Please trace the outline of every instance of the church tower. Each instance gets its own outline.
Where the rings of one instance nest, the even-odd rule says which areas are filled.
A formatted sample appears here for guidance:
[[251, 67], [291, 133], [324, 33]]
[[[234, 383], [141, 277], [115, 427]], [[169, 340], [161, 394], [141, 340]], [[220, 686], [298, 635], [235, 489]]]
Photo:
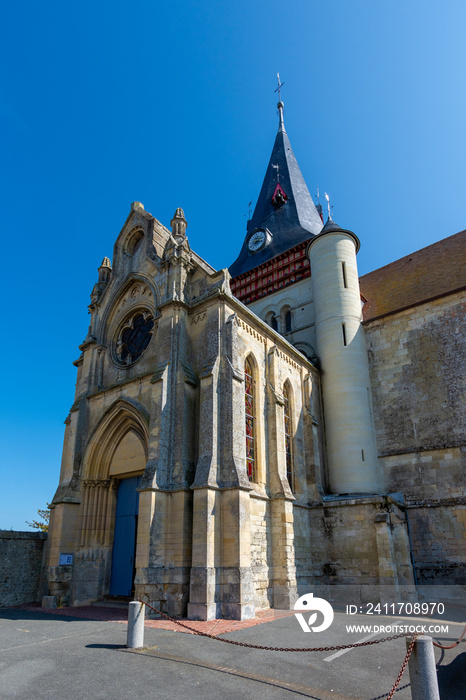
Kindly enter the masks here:
[[232, 277], [231, 287], [233, 294], [283, 336], [311, 361], [316, 360], [313, 310], [309, 260], [306, 255], [307, 242], [321, 231], [323, 223], [320, 205], [316, 206], [310, 194], [293, 151], [285, 128], [283, 116], [284, 104], [280, 100], [278, 104], [279, 124], [272, 152], [252, 218], [248, 221], [246, 235], [238, 257], [228, 269]]
[[[322, 219], [311, 197], [293, 152], [285, 128], [283, 116], [284, 105], [281, 101], [277, 104], [279, 115], [279, 126], [271, 156], [253, 216], [247, 225], [247, 233], [238, 258], [228, 269], [233, 278], [241, 276], [281, 255], [319, 233], [322, 227]], [[261, 290], [259, 296], [265, 294], [266, 290]]]
[[361, 320], [361, 299], [356, 261], [360, 241], [352, 232], [341, 229], [330, 217], [324, 227], [321, 208], [315, 206], [292, 150], [283, 119], [284, 104], [280, 100], [278, 104], [279, 120], [278, 131], [259, 197], [239, 256], [230, 267], [233, 292], [276, 330], [280, 332], [322, 370], [322, 393], [325, 421], [327, 464], [324, 489], [332, 494], [379, 493], [381, 489], [371, 403], [371, 393], [366, 346]]

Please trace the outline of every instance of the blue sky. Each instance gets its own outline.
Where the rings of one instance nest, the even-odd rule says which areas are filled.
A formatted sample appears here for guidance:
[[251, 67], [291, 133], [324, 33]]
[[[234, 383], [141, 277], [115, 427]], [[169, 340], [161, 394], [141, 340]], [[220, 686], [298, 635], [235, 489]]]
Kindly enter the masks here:
[[8, 338], [2, 379], [0, 527], [20, 529], [52, 498], [58, 482], [65, 417], [73, 401], [76, 359], [88, 326], [87, 305], [102, 257], [112, 255], [113, 244], [135, 199], [167, 226], [177, 206], [185, 209], [191, 247], [218, 269], [234, 261], [243, 241], [249, 202], [257, 199], [276, 132], [276, 72], [284, 80], [285, 124], [298, 161], [312, 195], [318, 187], [332, 196], [334, 220], [360, 237], [359, 269], [362, 274], [465, 228], [465, 58], [466, 5], [463, 0], [427, 1], [319, 0], [243, 0], [99, 1], [74, 2], [11, 2], [3, 9], [2, 64], [0, 119], [3, 142], [1, 159], [3, 322]]

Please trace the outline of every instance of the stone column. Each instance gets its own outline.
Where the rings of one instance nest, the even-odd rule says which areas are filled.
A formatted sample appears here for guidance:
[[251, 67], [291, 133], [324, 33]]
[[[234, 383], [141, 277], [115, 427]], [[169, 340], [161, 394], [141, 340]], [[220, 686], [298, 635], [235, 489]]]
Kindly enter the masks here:
[[222, 510], [221, 549], [222, 568], [221, 573], [221, 611], [224, 618], [241, 620], [255, 618], [254, 589], [251, 565], [250, 520], [250, 501], [249, 490], [229, 489], [222, 492], [221, 497]]
[[165, 491], [154, 489], [140, 492], [140, 500], [138, 524], [136, 558], [137, 572], [135, 582], [137, 595], [167, 613], [173, 615], [185, 615], [189, 589], [189, 574], [191, 561], [192, 535], [192, 492], [183, 490], [175, 491]]
[[[394, 599], [417, 600], [413, 571], [410, 555], [410, 550], [407, 529], [406, 517], [400, 505], [392, 501], [389, 505], [389, 512], [379, 512], [374, 519], [376, 535], [378, 562], [378, 570], [381, 602], [389, 602]], [[400, 586], [403, 586], [403, 593], [400, 592]]]
[[96, 384], [98, 388], [103, 387], [103, 377], [105, 358], [106, 353], [108, 349], [103, 345], [97, 346], [96, 363], [96, 370], [95, 374], [96, 378]]
[[251, 489], [246, 473], [245, 461], [243, 373], [237, 368], [236, 331], [235, 322], [232, 318], [223, 337], [222, 354], [206, 364], [200, 376], [200, 424], [199, 457], [194, 485], [193, 536], [193, 553], [190, 600], [188, 611], [189, 617], [200, 619], [213, 619], [216, 615], [236, 619], [247, 619], [254, 616], [253, 588], [250, 555], [250, 530], [249, 493]]
[[269, 469], [271, 502], [272, 577], [273, 599], [273, 606], [278, 609], [292, 609], [297, 598], [296, 566], [295, 561], [293, 517], [293, 505], [294, 497], [291, 491], [286, 474], [285, 442], [284, 431], [284, 400], [281, 392], [279, 366], [279, 356], [278, 349], [274, 346], [269, 350], [267, 374], [268, 378], [268, 397], [267, 408]]
[[376, 515], [374, 519], [377, 548], [378, 562], [378, 572], [380, 591], [380, 602], [387, 602], [399, 599], [398, 584], [396, 567], [393, 555], [393, 547], [390, 520], [390, 514], [386, 512], [381, 512]]
[[190, 601], [188, 605], [188, 619], [211, 620], [220, 616], [221, 612], [219, 601], [220, 593], [217, 589], [217, 569], [219, 562], [220, 506], [220, 491], [209, 488], [199, 488], [194, 491], [193, 508], [193, 528], [192, 565], [190, 575]]
[[244, 368], [240, 359], [238, 333], [238, 318], [231, 314], [225, 324], [225, 332], [223, 336], [224, 354], [221, 366], [221, 394], [219, 423], [222, 427], [219, 448], [219, 487], [223, 489], [221, 498], [222, 510], [221, 549], [221, 564], [222, 568], [221, 583], [222, 617], [234, 619], [246, 619], [253, 618], [255, 614], [253, 579], [251, 565], [250, 510], [250, 492], [252, 488], [247, 477], [245, 447]]
[[303, 383], [303, 406], [304, 438], [305, 461], [306, 467], [306, 480], [307, 492], [312, 501], [318, 501], [324, 491], [324, 485], [325, 477], [323, 471], [322, 446], [320, 423], [321, 419], [320, 414], [320, 409], [317, 385], [313, 383], [311, 374], [307, 374], [304, 378]]
[[199, 377], [200, 385], [200, 412], [199, 455], [193, 487], [193, 529], [192, 562], [190, 576], [190, 595], [187, 614], [190, 619], [211, 620], [220, 615], [220, 606], [217, 610], [216, 581], [216, 569], [219, 565], [220, 497], [217, 485], [218, 455], [217, 430], [218, 406], [218, 355], [206, 362]]
[[170, 428], [169, 424], [171, 396], [168, 391], [168, 375], [170, 362], [166, 360], [156, 367], [150, 381], [153, 386], [151, 401], [151, 421], [148, 445], [148, 460], [144, 474], [140, 484], [140, 489], [143, 490], [166, 484], [168, 472], [168, 451]]
[[272, 563], [273, 608], [287, 610], [292, 609], [298, 597], [297, 592], [296, 569], [294, 544], [293, 505], [292, 501], [281, 498], [275, 498], [271, 503]]

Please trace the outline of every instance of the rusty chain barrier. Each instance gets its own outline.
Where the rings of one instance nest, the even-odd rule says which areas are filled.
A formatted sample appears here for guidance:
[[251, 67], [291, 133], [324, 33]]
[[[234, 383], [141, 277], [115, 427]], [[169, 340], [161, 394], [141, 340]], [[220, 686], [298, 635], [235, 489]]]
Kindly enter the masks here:
[[443, 645], [433, 640], [433, 645], [441, 649], [446, 650], [455, 648], [462, 640], [464, 637], [466, 633], [466, 626], [465, 626], [461, 635], [457, 641], [450, 645]]
[[[305, 652], [336, 651], [369, 646], [409, 636], [404, 633], [375, 640], [345, 645], [304, 648], [289, 648], [264, 646], [231, 640], [197, 630], [166, 614], [144, 601], [135, 599], [140, 603], [146, 606], [165, 619], [175, 624], [188, 630], [193, 634], [237, 646], [261, 650], [284, 652]], [[411, 638], [403, 663], [394, 685], [389, 693], [385, 696], [387, 700], [391, 700], [398, 687], [410, 658], [418, 634], [414, 634]], [[461, 637], [455, 645], [461, 641]], [[466, 627], [462, 635], [466, 632]]]
[[390, 692], [387, 696], [387, 700], [392, 700], [393, 696], [397, 689], [403, 675], [410, 658], [414, 645], [418, 635], [413, 635], [409, 645], [402, 665], [400, 671], [394, 684]]

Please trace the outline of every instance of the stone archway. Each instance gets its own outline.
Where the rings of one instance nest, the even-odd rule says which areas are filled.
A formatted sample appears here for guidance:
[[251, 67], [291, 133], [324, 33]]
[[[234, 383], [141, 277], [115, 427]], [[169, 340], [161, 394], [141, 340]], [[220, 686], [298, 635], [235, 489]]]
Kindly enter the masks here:
[[[80, 526], [74, 587], [74, 599], [78, 602], [94, 600], [108, 594], [110, 590], [117, 507], [120, 500], [119, 493], [132, 493], [130, 507], [123, 500], [119, 507], [124, 514], [128, 508], [132, 509], [131, 537], [128, 546], [132, 551], [127, 565], [131, 566], [130, 581], [132, 585], [133, 576], [135, 539], [137, 530], [138, 480], [144, 470], [147, 460], [148, 429], [142, 413], [131, 403], [119, 399], [105, 414], [93, 434], [84, 460], [80, 517]], [[128, 529], [124, 527], [118, 529], [128, 536]]]

